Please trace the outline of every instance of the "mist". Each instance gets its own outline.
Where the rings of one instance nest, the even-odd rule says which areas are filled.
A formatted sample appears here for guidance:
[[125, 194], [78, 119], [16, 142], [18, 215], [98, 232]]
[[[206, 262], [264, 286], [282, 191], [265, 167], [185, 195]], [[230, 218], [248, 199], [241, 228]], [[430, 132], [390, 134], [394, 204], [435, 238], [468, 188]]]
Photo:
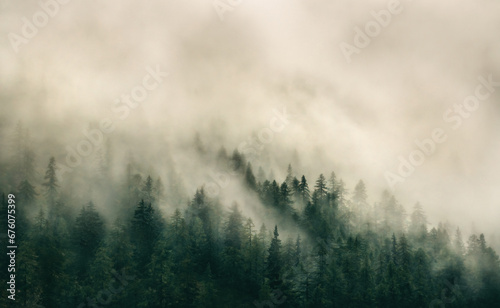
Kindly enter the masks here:
[[[498, 156], [500, 149], [498, 130], [498, 90], [455, 131], [443, 118], [443, 113], [475, 91], [478, 76], [500, 78], [500, 41], [494, 30], [500, 25], [497, 1], [400, 2], [402, 13], [392, 16], [389, 24], [348, 62], [339, 45], [343, 42], [354, 45], [354, 27], [362, 28], [375, 18], [369, 12], [386, 9], [388, 1], [373, 1], [354, 4], [348, 1], [272, 1], [245, 1], [222, 14], [208, 1], [152, 1], [139, 5], [131, 1], [114, 1], [64, 4], [39, 32], [15, 52], [8, 33], [22, 34], [23, 16], [30, 20], [41, 8], [37, 1], [1, 1], [1, 30], [0, 69], [2, 116], [2, 138], [6, 138], [9, 129], [20, 119], [31, 130], [41, 163], [53, 154], [62, 164], [67, 154], [66, 146], [76, 146], [89, 122], [111, 117], [117, 129], [105, 138], [130, 140], [119, 151], [123, 153], [137, 149], [157, 160], [165, 148], [181, 170], [195, 169], [204, 162], [189, 156], [189, 144], [197, 132], [207, 147], [216, 151], [221, 145], [230, 151], [270, 124], [274, 108], [291, 114], [290, 123], [264, 146], [269, 162], [255, 162], [267, 166], [283, 179], [295, 150], [301, 161], [295, 172], [314, 178], [325, 170], [335, 171], [351, 189], [361, 177], [367, 183], [370, 202], [376, 202], [384, 189], [390, 189], [384, 174], [388, 171], [397, 173], [399, 155], [405, 158], [416, 148], [414, 141], [430, 138], [433, 129], [442, 127], [448, 136], [414, 173], [392, 188], [398, 199], [408, 208], [418, 201], [422, 203], [432, 223], [445, 220], [468, 227], [473, 224], [489, 235], [496, 232], [500, 212], [495, 192], [500, 182]], [[113, 111], [116, 100], [140, 83], [148, 67], [159, 67], [169, 75], [122, 121]], [[190, 193], [203, 184], [188, 179]]]
[[[387, 201], [385, 191], [393, 194], [409, 216], [416, 202], [422, 204], [430, 228], [444, 225], [450, 236], [458, 226], [464, 235], [484, 233], [489, 246], [500, 249], [500, 205], [498, 196], [500, 161], [500, 37], [500, 2], [492, 0], [472, 1], [387, 0], [355, 1], [340, 0], [210, 1], [88, 1], [0, 1], [0, 185], [4, 191], [14, 191], [19, 186], [11, 164], [15, 150], [15, 129], [20, 126], [29, 131], [29, 143], [35, 154], [34, 184], [42, 197], [42, 180], [50, 158], [55, 156], [62, 200], [71, 205], [72, 220], [82, 205], [92, 201], [110, 229], [123, 210], [116, 204], [132, 202], [119, 194], [118, 186], [133, 178], [139, 184], [148, 177], [161, 180], [170, 194], [157, 204], [165, 221], [191, 202], [193, 196], [202, 190], [228, 213], [233, 203], [259, 227], [279, 225], [283, 241], [300, 236], [309, 241], [308, 234], [264, 204], [258, 193], [250, 192], [241, 174], [229, 170], [223, 161], [235, 153], [243, 154], [260, 184], [266, 180], [286, 181], [290, 164], [293, 177], [306, 176], [312, 189], [320, 173], [328, 178], [332, 171], [346, 183], [347, 198], [353, 198], [355, 186], [363, 179], [371, 209]], [[33, 211], [25, 215], [33, 222], [37, 214]], [[297, 204], [301, 214], [306, 204]], [[432, 271], [439, 272], [440, 263]]]

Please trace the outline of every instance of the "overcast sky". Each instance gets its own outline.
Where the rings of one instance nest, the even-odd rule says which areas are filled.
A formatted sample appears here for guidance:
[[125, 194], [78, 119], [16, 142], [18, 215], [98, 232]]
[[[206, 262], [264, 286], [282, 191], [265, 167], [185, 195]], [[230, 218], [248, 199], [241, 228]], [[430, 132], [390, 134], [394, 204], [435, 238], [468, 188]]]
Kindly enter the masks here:
[[153, 131], [173, 144], [172, 155], [182, 157], [182, 143], [197, 131], [206, 142], [232, 149], [247, 139], [249, 135], [269, 126], [275, 108], [293, 114], [284, 131], [275, 134], [269, 148], [276, 176], [283, 176], [293, 151], [297, 149], [304, 172], [313, 181], [320, 172], [334, 171], [352, 188], [360, 178], [365, 180], [371, 202], [379, 201], [382, 189], [388, 189], [385, 172], [397, 173], [400, 156], [407, 158], [417, 147], [414, 141], [430, 138], [435, 128], [441, 128], [447, 137], [415, 172], [392, 190], [408, 210], [420, 200], [432, 223], [448, 220], [468, 228], [474, 223], [479, 231], [490, 233], [499, 231], [500, 143], [500, 86], [454, 130], [454, 123], [442, 118], [449, 108], [455, 117], [454, 104], [461, 104], [467, 96], [474, 95], [480, 76], [500, 81], [500, 2], [492, 0], [470, 1], [401, 1], [385, 27], [347, 60], [340, 46], [355, 45], [355, 27], [363, 29], [376, 19], [372, 13], [389, 9], [392, 1], [302, 0], [235, 0], [231, 10], [219, 12], [210, 0], [127, 1], [70, 1], [56, 9], [44, 27], [37, 27], [38, 34], [13, 44], [14, 35], [23, 36], [24, 17], [31, 21], [43, 11], [38, 1], [20, 1], [0, 0], [0, 88], [1, 120], [10, 124], [20, 119], [33, 128], [35, 137], [43, 141], [44, 151], [62, 158], [65, 154], [64, 145], [78, 141], [87, 122], [112, 117], [115, 100], [141, 83], [148, 67], [159, 67], [169, 75], [127, 119], [116, 121], [117, 132], [147, 138], [141, 134]]

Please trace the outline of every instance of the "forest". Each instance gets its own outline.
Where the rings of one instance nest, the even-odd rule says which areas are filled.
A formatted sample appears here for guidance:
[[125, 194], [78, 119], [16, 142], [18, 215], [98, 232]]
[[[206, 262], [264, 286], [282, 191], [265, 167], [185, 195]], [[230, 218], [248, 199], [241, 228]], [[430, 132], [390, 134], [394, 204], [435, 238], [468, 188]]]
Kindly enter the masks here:
[[[213, 154], [214, 163], [241, 183], [244, 193], [254, 197], [262, 206], [256, 217], [270, 217], [271, 225], [258, 225], [241, 210], [246, 206], [235, 202], [224, 205], [217, 196], [210, 196], [202, 183], [190, 197], [181, 187], [182, 183], [173, 176], [166, 182], [151, 169], [134, 160], [122, 166], [124, 177], [116, 178], [111, 171], [112, 151], [97, 151], [95, 172], [89, 175], [93, 187], [104, 190], [104, 204], [96, 204], [94, 200], [82, 200], [74, 194], [80, 184], [77, 173], [62, 180], [57, 177], [57, 161], [52, 156], [46, 163], [43, 174], [37, 175], [37, 160], [28, 131], [19, 123], [12, 132], [12, 156], [2, 164], [1, 230], [7, 230], [8, 195], [14, 195], [16, 206], [16, 301], [9, 300], [7, 290], [2, 288], [1, 307], [497, 307], [500, 302], [500, 266], [498, 255], [487, 243], [483, 234], [473, 234], [464, 240], [459, 228], [453, 230], [445, 223], [430, 227], [423, 206], [417, 203], [408, 213], [392, 194], [384, 192], [378, 202], [369, 205], [366, 185], [361, 179], [350, 193], [344, 182], [331, 171], [312, 180], [297, 174], [290, 164], [283, 183], [268, 177], [262, 167], [255, 172], [252, 163], [236, 150], [229, 154], [224, 148]], [[0, 265], [3, 271], [8, 267], [9, 257], [3, 252]], [[210, 155], [206, 150], [198, 149], [199, 155]], [[112, 215], [104, 215], [105, 209], [112, 209]]]

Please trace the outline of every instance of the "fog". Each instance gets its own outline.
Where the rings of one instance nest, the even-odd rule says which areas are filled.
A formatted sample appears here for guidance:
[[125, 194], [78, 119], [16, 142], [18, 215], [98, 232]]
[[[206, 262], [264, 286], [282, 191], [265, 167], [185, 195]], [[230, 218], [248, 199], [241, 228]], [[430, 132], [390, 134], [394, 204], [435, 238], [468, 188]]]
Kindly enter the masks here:
[[[497, 194], [500, 183], [499, 87], [456, 129], [442, 116], [476, 90], [479, 76], [500, 80], [499, 1], [400, 1], [401, 14], [391, 14], [391, 20], [369, 44], [347, 60], [340, 46], [344, 42], [354, 46], [355, 26], [364, 29], [368, 22], [375, 20], [370, 11], [387, 10], [389, 1], [284, 1], [233, 1], [232, 11], [218, 12], [211, 1], [126, 1], [71, 1], [61, 6], [35, 36], [13, 47], [10, 33], [22, 35], [23, 17], [32, 20], [34, 14], [42, 10], [38, 1], [14, 1], [0, 0], [0, 86], [2, 157], [8, 156], [7, 140], [13, 126], [20, 120], [29, 128], [36, 145], [37, 162], [41, 175], [50, 155], [64, 165], [68, 146], [76, 147], [88, 125], [111, 118], [116, 130], [104, 136], [112, 141], [117, 161], [116, 175], [123, 173], [130, 156], [164, 177], [171, 171], [161, 165], [170, 160], [182, 175], [187, 195], [210, 180], [211, 166], [194, 153], [193, 141], [198, 133], [205, 149], [214, 155], [222, 145], [230, 153], [250, 137], [269, 127], [277, 111], [289, 114], [287, 126], [272, 135], [272, 139], [252, 162], [255, 172], [260, 165], [283, 181], [290, 162], [298, 176], [305, 174], [311, 185], [320, 173], [335, 171], [351, 191], [359, 179], [366, 181], [370, 203], [378, 202], [383, 190], [388, 188], [409, 211], [417, 201], [422, 204], [432, 225], [444, 220], [461, 226], [467, 231], [485, 232], [489, 241], [499, 231], [500, 205]], [[447, 137], [412, 174], [391, 188], [386, 179], [386, 172], [398, 173], [399, 156], [406, 158], [417, 148], [415, 141], [430, 138], [435, 128], [443, 128]], [[148, 67], [168, 73], [154, 90], [148, 91], [146, 99], [121, 120], [115, 111], [117, 99], [142, 83]], [[231, 186], [221, 188], [221, 196], [230, 200], [242, 198], [238, 188]], [[73, 170], [72, 174], [84, 173], [91, 158], [83, 158], [84, 163]], [[258, 216], [254, 207], [245, 210]]]

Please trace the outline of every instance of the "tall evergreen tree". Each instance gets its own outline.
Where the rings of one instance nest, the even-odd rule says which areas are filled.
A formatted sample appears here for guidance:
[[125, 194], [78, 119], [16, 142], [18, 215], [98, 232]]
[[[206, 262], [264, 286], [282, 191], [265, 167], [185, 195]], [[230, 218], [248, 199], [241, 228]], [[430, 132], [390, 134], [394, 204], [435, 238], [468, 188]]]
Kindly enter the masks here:
[[306, 179], [304, 175], [301, 178], [300, 184], [298, 186], [298, 193], [300, 197], [300, 201], [301, 201], [303, 205], [307, 204], [307, 203], [310, 199], [310, 192], [308, 184]]
[[251, 163], [248, 163], [247, 166], [245, 173], [245, 182], [248, 187], [252, 190], [256, 191], [257, 189], [257, 183], [254, 175], [252, 169]]
[[224, 249], [224, 272], [227, 278], [226, 278], [229, 285], [237, 287], [242, 287], [242, 280], [243, 256], [242, 252], [243, 226], [242, 217], [237, 204], [235, 203], [231, 208], [231, 209], [225, 230]]
[[154, 186], [152, 178], [148, 174], [148, 176], [144, 182], [141, 191], [141, 196], [146, 203], [154, 203], [155, 200], [154, 195]]
[[292, 182], [294, 177], [293, 174], [293, 170], [291, 164], [289, 164], [287, 170], [287, 175], [285, 180], [286, 184], [290, 187], [292, 187]]
[[285, 181], [284, 181], [280, 187], [279, 200], [278, 208], [283, 212], [281, 213], [285, 213], [289, 215], [294, 215], [294, 210], [292, 206], [292, 198], [291, 200], [292, 192]]
[[27, 180], [23, 180], [20, 184], [18, 188], [19, 194], [20, 194], [20, 198], [24, 203], [28, 205], [32, 204], [35, 200], [38, 194], [36, 191], [34, 186]]
[[158, 177], [155, 182], [153, 188], [153, 196], [154, 200], [158, 203], [165, 197], [165, 188], [161, 179], [161, 177]]
[[55, 158], [51, 156], [44, 178], [45, 182], [42, 185], [46, 188], [46, 192], [47, 202], [52, 206], [56, 205], [55, 204], [56, 199], [59, 187], [58, 182], [56, 175], [57, 166], [56, 165]]
[[280, 289], [282, 285], [282, 267], [281, 244], [281, 240], [279, 239], [279, 235], [277, 226], [275, 226], [272, 239], [271, 244], [268, 251], [267, 266], [267, 276], [269, 280], [269, 286], [273, 289]]
[[79, 263], [77, 266], [79, 270], [79, 275], [83, 275], [87, 271], [89, 262], [94, 256], [101, 244], [105, 235], [104, 223], [98, 212], [97, 212], [93, 203], [89, 202], [86, 206], [82, 207], [80, 213], [76, 219], [73, 234], [77, 248]]
[[141, 200], [138, 205], [134, 213], [131, 226], [131, 240], [135, 247], [134, 254], [136, 261], [139, 265], [138, 268], [142, 274], [145, 266], [150, 260], [153, 253], [153, 249], [161, 233], [162, 223], [160, 218], [150, 203], [147, 203]]
[[328, 190], [326, 180], [322, 173], [320, 175], [317, 180], [315, 186], [315, 192], [317, 192], [317, 196], [321, 199], [326, 198]]
[[246, 160], [243, 154], [242, 154], [236, 149], [235, 149], [231, 158], [231, 164], [233, 171], [239, 172], [240, 174], [244, 174], [245, 170], [246, 162]]
[[423, 208], [420, 203], [416, 203], [418, 204], [415, 204], [413, 212], [411, 216], [411, 219], [409, 227], [409, 234], [416, 239], [420, 241], [424, 239], [427, 234], [427, 219], [425, 214]]

